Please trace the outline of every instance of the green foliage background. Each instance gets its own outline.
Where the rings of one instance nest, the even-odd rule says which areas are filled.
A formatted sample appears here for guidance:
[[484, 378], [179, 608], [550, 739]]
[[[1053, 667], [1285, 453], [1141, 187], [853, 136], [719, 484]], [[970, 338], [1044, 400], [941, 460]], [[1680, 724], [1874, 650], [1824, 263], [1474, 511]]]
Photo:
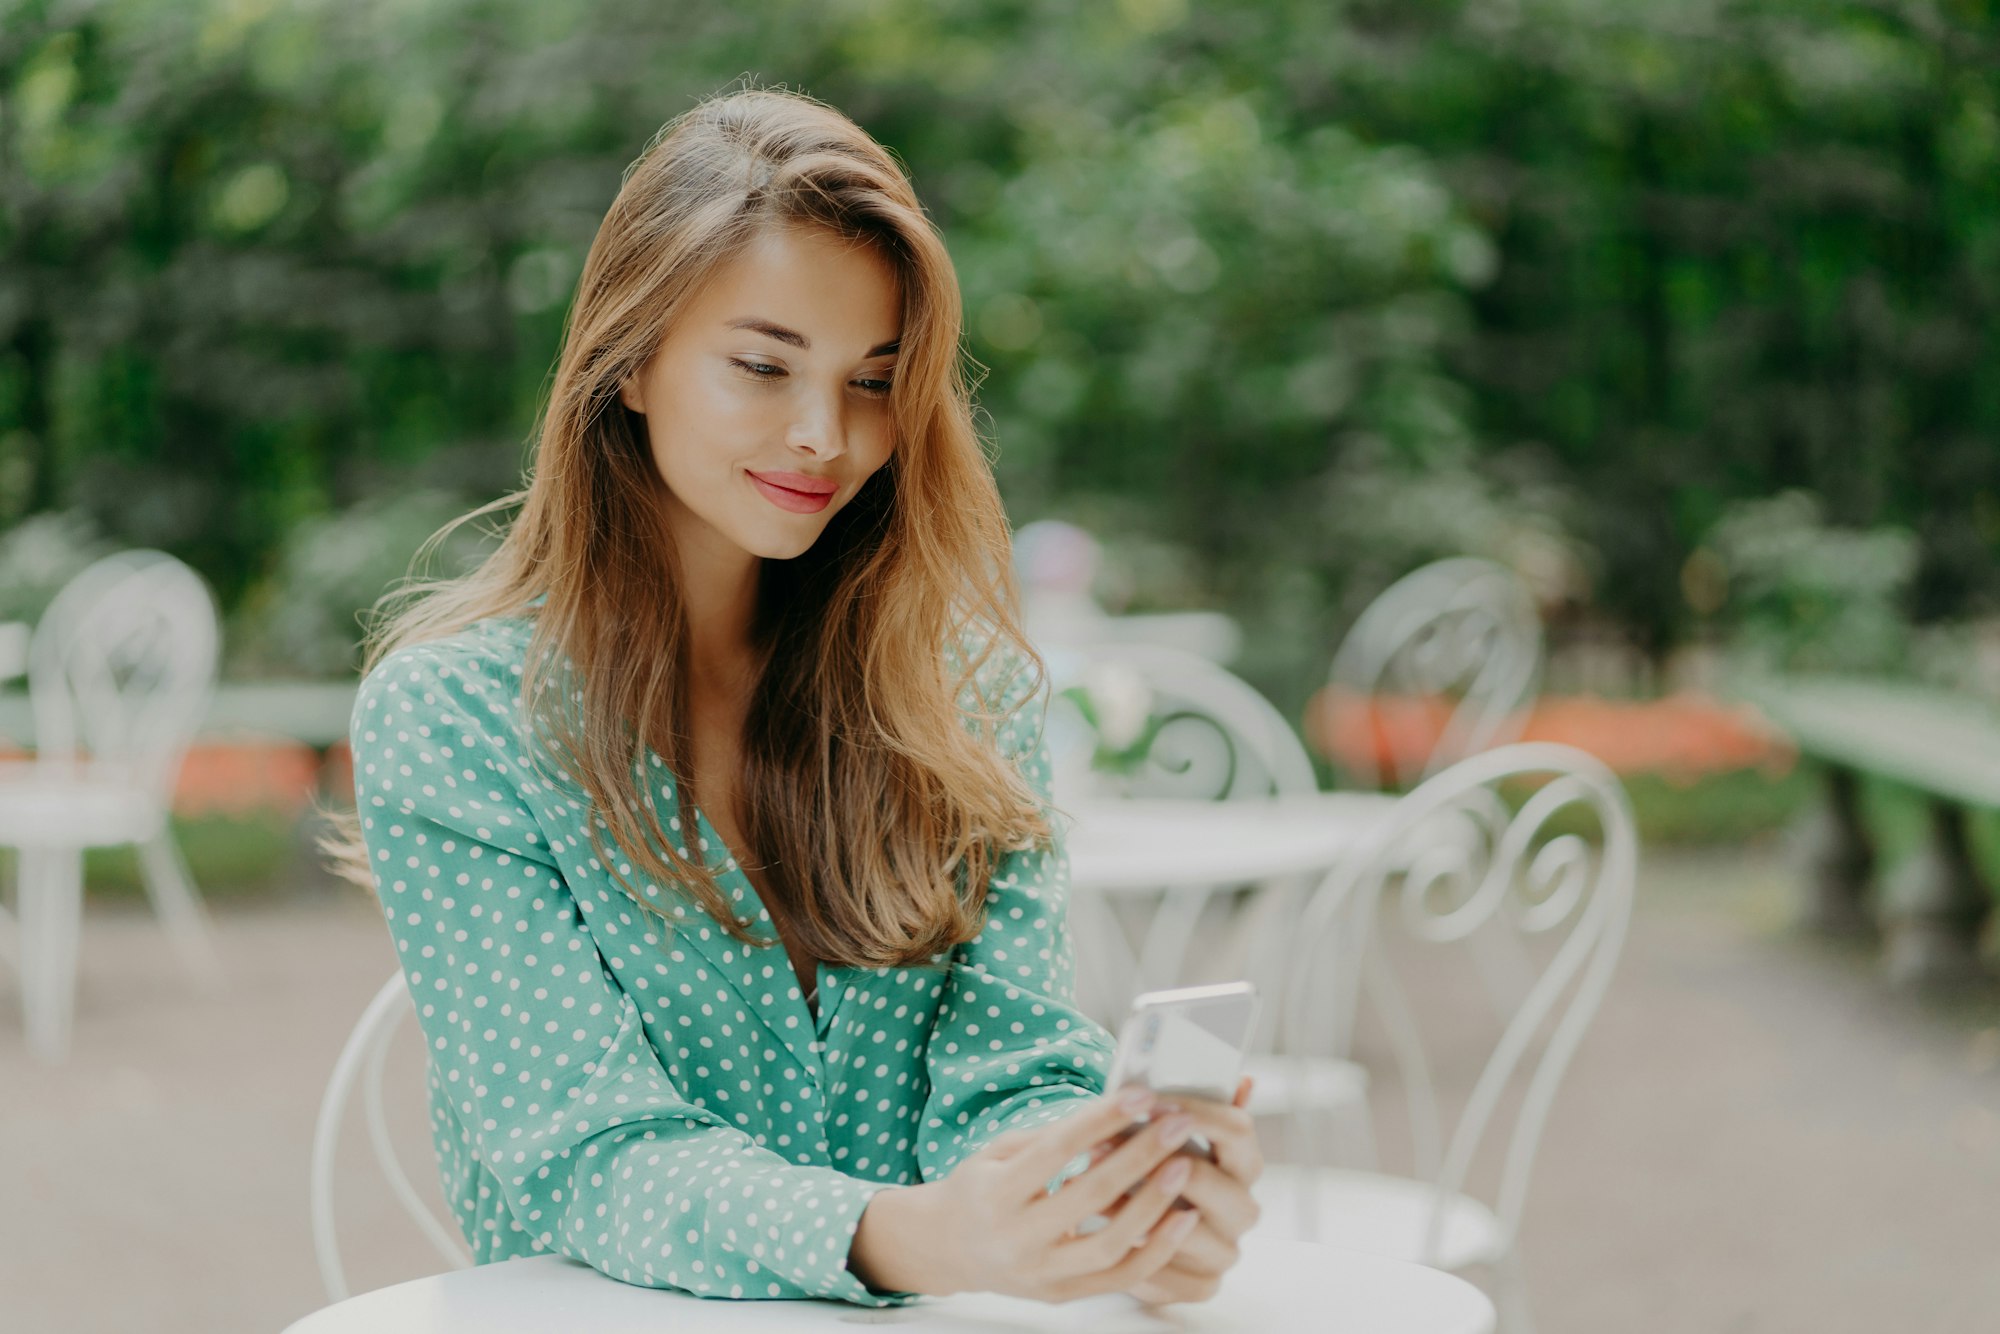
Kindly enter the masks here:
[[41, 511], [82, 510], [109, 539], [164, 546], [196, 562], [243, 625], [238, 651], [264, 670], [337, 670], [349, 603], [436, 504], [479, 502], [515, 483], [579, 264], [624, 167], [665, 119], [746, 74], [809, 91], [848, 112], [906, 160], [959, 265], [1003, 489], [1016, 519], [1068, 516], [1145, 555], [1129, 575], [1136, 603], [1223, 605], [1247, 623], [1245, 671], [1294, 712], [1359, 602], [1417, 561], [1466, 549], [1576, 570], [1596, 607], [1656, 651], [1698, 627], [1684, 594], [1688, 558], [1736, 502], [1800, 488], [1839, 526], [1897, 525], [1915, 536], [1902, 614], [1938, 619], [1994, 606], [2000, 575], [2000, 8], [1988, 0], [1280, 0], [1192, 5], [1179, 0], [823, 0], [731, 6], [664, 0], [15, 0], [0, 18], [0, 527]]

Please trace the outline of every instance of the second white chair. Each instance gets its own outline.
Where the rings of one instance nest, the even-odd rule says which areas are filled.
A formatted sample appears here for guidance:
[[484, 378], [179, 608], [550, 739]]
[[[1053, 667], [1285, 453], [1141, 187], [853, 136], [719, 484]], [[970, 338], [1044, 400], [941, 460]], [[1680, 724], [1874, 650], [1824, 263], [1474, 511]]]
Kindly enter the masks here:
[[200, 983], [213, 987], [221, 978], [208, 921], [168, 822], [172, 792], [183, 756], [207, 707], [215, 679], [219, 637], [216, 613], [207, 588], [191, 568], [162, 552], [135, 550], [109, 556], [85, 569], [60, 591], [32, 633], [28, 669], [36, 748], [33, 759], [0, 763], [0, 845], [17, 848], [17, 923], [5, 921], [8, 957], [19, 976], [30, 1049], [45, 1060], [61, 1060], [68, 1048], [81, 924], [83, 852], [90, 847], [137, 845], [145, 888], [175, 950]]
[[[1625, 939], [1637, 874], [1637, 832], [1624, 790], [1606, 766], [1584, 752], [1551, 743], [1518, 743], [1475, 756], [1436, 775], [1403, 798], [1355, 865], [1350, 892], [1318, 902], [1299, 934], [1310, 942], [1344, 922], [1316, 968], [1295, 970], [1289, 1026], [1306, 1027], [1321, 1013], [1334, 1025], [1350, 1024], [1362, 979], [1387, 1033], [1411, 1111], [1412, 1175], [1274, 1166], [1258, 1185], [1265, 1228], [1451, 1270], [1493, 1265], [1500, 1277], [1503, 1326], [1518, 1331], [1529, 1327], [1519, 1265], [1518, 1231], [1529, 1178], [1555, 1092], [1605, 993]], [[1550, 959], [1510, 1017], [1473, 1083], [1448, 1139], [1428, 1050], [1379, 928], [1391, 924], [1407, 951], [1463, 945], [1498, 916], [1527, 940], [1549, 942]], [[1498, 1188], [1490, 1204], [1469, 1193], [1468, 1178], [1494, 1132], [1498, 1108], [1517, 1075], [1526, 1081], [1498, 1162]], [[1516, 809], [1507, 798], [1520, 780], [1538, 784]], [[1411, 857], [1411, 831], [1429, 829], [1426, 850]]]
[[[1390, 789], [1411, 786], [1477, 753], [1521, 738], [1542, 672], [1543, 632], [1536, 601], [1521, 580], [1506, 567], [1479, 557], [1454, 557], [1429, 563], [1403, 576], [1375, 598], [1351, 626], [1331, 661], [1325, 700], [1327, 727], [1348, 732], [1360, 721], [1360, 744], [1341, 747], [1340, 762], [1359, 786]], [[1523, 951], [1504, 919], [1496, 918], [1468, 942], [1468, 955], [1499, 1012], [1511, 1010], [1533, 979]]]
[[338, 1057], [323, 1098], [313, 1140], [309, 1194], [311, 1227], [318, 1266], [330, 1303], [346, 1299], [351, 1293], [339, 1250], [335, 1211], [335, 1163], [344, 1116], [359, 1083], [371, 1143], [377, 1162], [397, 1200], [450, 1268], [470, 1268], [471, 1256], [454, 1228], [437, 1217], [425, 1203], [404, 1169], [389, 1133], [383, 1091], [384, 1073], [391, 1044], [402, 1022], [413, 1013], [409, 988], [400, 970], [391, 975], [366, 1007]]

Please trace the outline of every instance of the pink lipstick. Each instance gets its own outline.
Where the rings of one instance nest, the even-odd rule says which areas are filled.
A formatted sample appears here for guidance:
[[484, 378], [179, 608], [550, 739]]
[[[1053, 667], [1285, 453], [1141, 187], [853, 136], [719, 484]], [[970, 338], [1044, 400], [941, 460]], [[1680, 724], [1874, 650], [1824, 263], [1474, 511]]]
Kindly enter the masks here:
[[828, 479], [814, 478], [791, 472], [749, 473], [752, 482], [765, 497], [780, 508], [796, 513], [815, 513], [825, 508], [838, 488], [838, 484]]

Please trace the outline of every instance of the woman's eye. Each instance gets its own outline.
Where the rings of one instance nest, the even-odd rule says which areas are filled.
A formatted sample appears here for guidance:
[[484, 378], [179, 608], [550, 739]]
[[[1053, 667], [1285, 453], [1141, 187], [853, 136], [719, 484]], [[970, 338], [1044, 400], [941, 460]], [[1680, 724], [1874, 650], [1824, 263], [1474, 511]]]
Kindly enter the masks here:
[[[754, 379], [770, 381], [787, 375], [785, 369], [768, 363], [731, 357], [729, 363], [738, 368]], [[885, 397], [890, 393], [893, 382], [888, 379], [870, 378], [855, 381], [862, 391], [872, 397]]]

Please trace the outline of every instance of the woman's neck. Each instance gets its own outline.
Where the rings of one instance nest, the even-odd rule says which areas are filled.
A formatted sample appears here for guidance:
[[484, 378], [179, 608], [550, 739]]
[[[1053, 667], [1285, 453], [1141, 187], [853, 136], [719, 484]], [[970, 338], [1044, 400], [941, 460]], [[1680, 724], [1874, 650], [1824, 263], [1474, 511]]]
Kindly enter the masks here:
[[683, 553], [679, 580], [689, 637], [688, 659], [698, 693], [730, 695], [755, 678], [752, 671], [758, 655], [752, 643], [762, 559], [719, 539], [708, 543], [693, 542]]

